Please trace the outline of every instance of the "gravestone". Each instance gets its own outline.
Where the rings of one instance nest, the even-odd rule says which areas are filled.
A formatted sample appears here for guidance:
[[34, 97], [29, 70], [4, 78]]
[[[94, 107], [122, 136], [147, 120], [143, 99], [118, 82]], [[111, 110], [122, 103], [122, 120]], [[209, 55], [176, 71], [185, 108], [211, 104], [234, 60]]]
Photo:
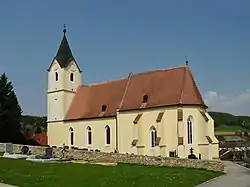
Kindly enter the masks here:
[[191, 148], [190, 151], [190, 155], [188, 155], [188, 159], [199, 159], [193, 154], [193, 150], [195, 149]]
[[199, 160], [201, 160], [201, 154], [199, 154]]
[[5, 143], [4, 150], [5, 154], [6, 153], [12, 154], [13, 152], [13, 144], [11, 143]]
[[45, 157], [48, 159], [52, 158], [53, 154], [53, 149], [49, 147], [48, 146], [45, 150]]

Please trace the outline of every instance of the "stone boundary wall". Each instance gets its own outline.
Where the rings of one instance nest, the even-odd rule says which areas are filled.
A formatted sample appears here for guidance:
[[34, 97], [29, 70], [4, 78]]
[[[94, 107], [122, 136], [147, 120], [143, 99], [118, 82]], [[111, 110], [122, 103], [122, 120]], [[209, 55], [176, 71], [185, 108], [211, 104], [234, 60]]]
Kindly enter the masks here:
[[[146, 156], [130, 154], [110, 153], [106, 153], [94, 151], [81, 150], [75, 149], [67, 149], [64, 155], [65, 158], [70, 158], [78, 160], [83, 160], [91, 162], [122, 163], [140, 164], [144, 165], [165, 166], [185, 167], [196, 168], [202, 168], [207, 170], [218, 171], [224, 172], [224, 166], [221, 161], [201, 160], [182, 159], [178, 158], [161, 157], [159, 156], [156, 157], [152, 156]], [[36, 155], [45, 155], [46, 147], [36, 146], [32, 146], [26, 145], [30, 148], [30, 153]], [[53, 156], [58, 157], [62, 157], [62, 148], [53, 148]], [[21, 149], [24, 145], [13, 144], [13, 153], [21, 153]], [[4, 143], [0, 143], [0, 152], [4, 152]]]

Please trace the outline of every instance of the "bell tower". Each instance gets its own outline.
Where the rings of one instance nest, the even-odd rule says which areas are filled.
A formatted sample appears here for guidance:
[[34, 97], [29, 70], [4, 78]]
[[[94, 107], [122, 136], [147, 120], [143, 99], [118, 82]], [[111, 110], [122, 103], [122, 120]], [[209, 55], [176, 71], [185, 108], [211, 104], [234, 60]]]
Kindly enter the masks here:
[[48, 70], [48, 74], [47, 97], [47, 123], [54, 122], [58, 122], [63, 120], [75, 94], [78, 86], [82, 85], [82, 80], [81, 71], [73, 55], [68, 42], [66, 34], [67, 30], [64, 24], [63, 35], [58, 51], [51, 64]]

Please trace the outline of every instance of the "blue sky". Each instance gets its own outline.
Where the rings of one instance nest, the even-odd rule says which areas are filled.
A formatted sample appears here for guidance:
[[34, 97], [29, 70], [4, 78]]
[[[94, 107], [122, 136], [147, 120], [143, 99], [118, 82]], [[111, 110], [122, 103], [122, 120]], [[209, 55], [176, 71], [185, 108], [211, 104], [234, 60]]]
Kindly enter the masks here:
[[62, 37], [63, 24], [67, 23], [67, 34], [70, 45], [76, 59], [83, 72], [83, 83], [85, 84], [124, 77], [130, 72], [138, 72], [184, 65], [186, 54], [188, 57], [190, 66], [200, 90], [204, 98], [211, 110], [230, 112], [237, 114], [250, 115], [250, 10], [250, 1], [246, 0], [237, 1], [227, 0], [211, 0], [207, 1], [193, 0], [180, 0], [176, 1], [160, 0], [155, 1], [149, 0], [99, 0], [51, 1], [47, 0], [39, 1], [28, 0], [24, 1], [12, 0], [1, 0], [0, 5], [0, 57], [1, 73], [5, 72], [13, 84], [24, 114], [39, 115], [45, 115], [46, 109], [46, 97], [47, 69], [56, 53]]

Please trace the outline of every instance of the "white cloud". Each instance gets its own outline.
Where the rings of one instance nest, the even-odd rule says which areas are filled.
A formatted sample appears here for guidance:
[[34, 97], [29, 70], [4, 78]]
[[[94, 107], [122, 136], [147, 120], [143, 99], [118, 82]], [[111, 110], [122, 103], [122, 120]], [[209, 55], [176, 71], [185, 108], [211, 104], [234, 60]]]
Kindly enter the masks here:
[[250, 117], [250, 89], [248, 89], [248, 90], [244, 92], [237, 95], [221, 95], [218, 93], [214, 91], [210, 91], [206, 93], [203, 95], [205, 103], [209, 107], [208, 111], [213, 111], [226, 112], [238, 115], [249, 115]]

